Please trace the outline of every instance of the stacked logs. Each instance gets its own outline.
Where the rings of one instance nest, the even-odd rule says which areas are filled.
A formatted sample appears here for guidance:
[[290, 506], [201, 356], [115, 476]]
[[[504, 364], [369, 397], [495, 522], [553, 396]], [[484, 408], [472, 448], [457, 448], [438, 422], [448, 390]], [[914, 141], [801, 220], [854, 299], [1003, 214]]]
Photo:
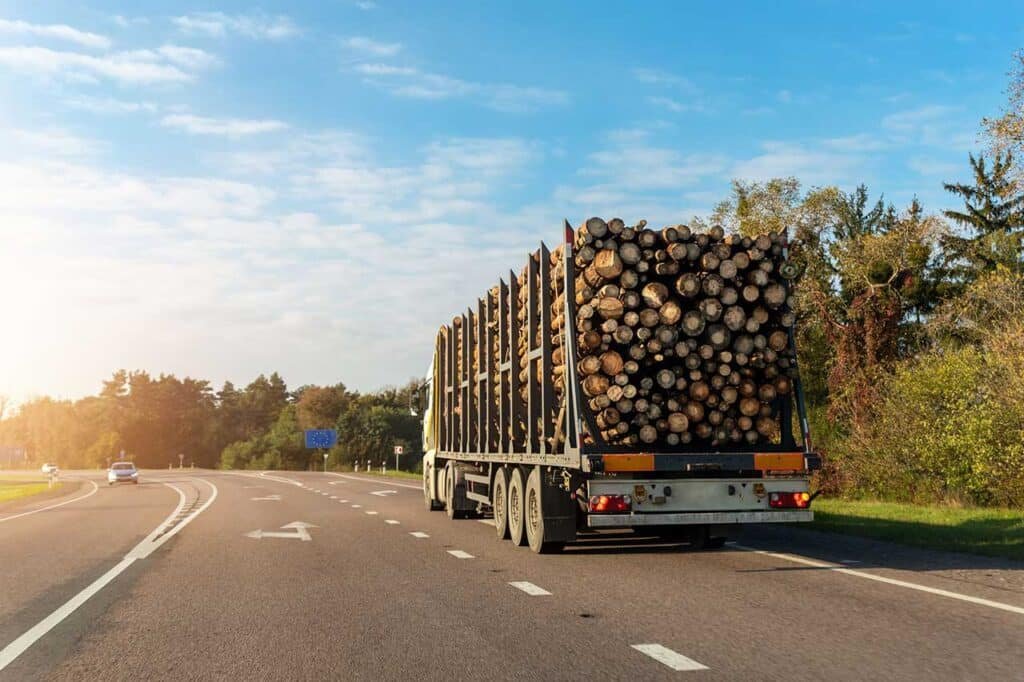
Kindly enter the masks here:
[[[561, 341], [570, 330], [576, 336], [578, 378], [598, 432], [587, 437], [614, 445], [719, 446], [768, 443], [779, 436], [780, 403], [792, 390], [795, 365], [789, 330], [795, 319], [789, 305], [782, 235], [774, 233], [751, 237], [728, 235], [718, 225], [700, 233], [680, 224], [657, 231], [647, 228], [645, 220], [629, 227], [620, 219], [591, 218], [576, 231], [573, 250], [575, 271], [574, 319], [564, 320], [563, 253], [556, 251], [552, 259], [554, 345], [559, 358], [563, 359]], [[554, 375], [556, 395], [564, 395], [564, 368]]]

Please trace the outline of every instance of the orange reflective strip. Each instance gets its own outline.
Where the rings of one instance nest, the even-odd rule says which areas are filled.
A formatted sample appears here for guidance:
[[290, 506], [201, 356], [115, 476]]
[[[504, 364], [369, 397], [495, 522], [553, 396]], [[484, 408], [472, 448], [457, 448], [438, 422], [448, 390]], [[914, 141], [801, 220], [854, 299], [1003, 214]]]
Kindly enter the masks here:
[[801, 470], [805, 469], [804, 454], [799, 453], [754, 453], [754, 469], [762, 471], [770, 470], [779, 471], [790, 471]]
[[655, 471], [655, 456], [652, 454], [625, 454], [623, 455], [604, 455], [602, 458], [605, 472], [651, 471]]

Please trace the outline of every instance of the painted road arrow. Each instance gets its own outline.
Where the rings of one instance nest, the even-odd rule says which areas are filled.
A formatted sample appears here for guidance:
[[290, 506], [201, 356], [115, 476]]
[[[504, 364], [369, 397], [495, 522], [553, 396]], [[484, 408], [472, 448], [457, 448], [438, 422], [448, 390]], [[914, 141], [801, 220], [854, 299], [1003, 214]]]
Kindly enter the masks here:
[[260, 529], [246, 533], [245, 536], [254, 539], [273, 538], [292, 539], [296, 539], [304, 541], [311, 541], [311, 536], [307, 529], [318, 527], [314, 525], [299, 521], [287, 524], [281, 527], [282, 530], [291, 530], [295, 532], [268, 531], [264, 531]]
[[397, 494], [397, 490], [382, 490], [369, 493], [372, 495], [379, 496], [383, 497], [392, 494]]

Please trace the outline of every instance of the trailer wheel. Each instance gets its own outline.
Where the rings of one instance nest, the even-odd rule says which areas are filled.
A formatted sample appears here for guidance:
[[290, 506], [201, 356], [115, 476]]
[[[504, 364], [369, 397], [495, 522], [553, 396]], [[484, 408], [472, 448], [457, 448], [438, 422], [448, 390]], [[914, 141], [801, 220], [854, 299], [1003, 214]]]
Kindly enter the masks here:
[[511, 472], [508, 488], [508, 526], [510, 538], [515, 546], [522, 546], [528, 543], [525, 526], [525, 485], [523, 471], [520, 467], [514, 467]]
[[446, 466], [444, 474], [446, 478], [445, 493], [446, 494], [445, 505], [446, 512], [449, 519], [461, 519], [466, 517], [468, 512], [464, 511], [465, 489], [465, 483], [456, 485], [456, 474], [455, 467], [450, 461]]
[[525, 519], [526, 533], [531, 550], [537, 553], [548, 553], [561, 551], [564, 546], [565, 542], [553, 542], [547, 539], [545, 525], [541, 468], [537, 466], [532, 468], [526, 483], [525, 508]]
[[431, 492], [431, 479], [434, 475], [434, 470], [432, 466], [425, 466], [423, 476], [423, 488], [425, 508], [429, 511], [438, 511], [442, 509], [442, 504], [436, 500]]
[[496, 471], [492, 485], [492, 507], [494, 524], [498, 541], [503, 540], [509, 537], [508, 505], [508, 476], [505, 468], [499, 467]]

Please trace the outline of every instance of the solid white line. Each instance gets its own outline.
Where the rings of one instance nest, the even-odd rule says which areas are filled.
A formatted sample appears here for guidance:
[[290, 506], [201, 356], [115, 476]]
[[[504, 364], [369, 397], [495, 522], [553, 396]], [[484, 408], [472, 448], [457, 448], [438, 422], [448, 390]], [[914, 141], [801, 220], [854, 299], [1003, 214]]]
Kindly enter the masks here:
[[735, 548], [800, 564], [829, 570], [835, 572], [936, 595], [984, 606], [1017, 614], [1024, 615], [1024, 608], [1004, 603], [923, 585], [902, 580], [895, 579], [806, 558], [796, 555], [772, 552], [736, 544], [731, 544]]
[[398, 525], [400, 522], [396, 520], [390, 519], [388, 519], [384, 522], [390, 525]]
[[24, 512], [1, 518], [0, 523], [48, 510], [60, 507], [89, 497], [95, 494], [98, 490], [98, 485], [92, 481], [85, 481], [93, 486], [92, 490], [85, 494], [75, 498], [37, 509]]
[[272, 475], [265, 472], [262, 472], [258, 475], [262, 478], [285, 483], [297, 486], [302, 488], [302, 483], [296, 480]]
[[495, 526], [495, 523], [493, 519], [477, 519], [478, 523], [486, 524], [487, 525], [491, 526]]
[[448, 553], [456, 558], [461, 559], [470, 559], [474, 558], [474, 556], [464, 551], [460, 550], [448, 550]]
[[365, 512], [368, 515], [377, 515], [378, 513], [377, 511], [369, 510]]
[[551, 595], [550, 592], [530, 582], [524, 581], [513, 581], [508, 584], [532, 596], [544, 596]]
[[428, 538], [430, 537], [427, 533], [419, 531], [415, 531], [408, 533], [412, 536], [418, 538]]
[[174, 511], [119, 562], [96, 580], [22, 635], [0, 650], [0, 672], [26, 650], [129, 567], [137, 560], [148, 556], [211, 505], [218, 495], [218, 489], [214, 484], [204, 479], [197, 479], [210, 486], [212, 493], [210, 498], [201, 506], [182, 519], [173, 529], [154, 540], [155, 536], [177, 517], [185, 503], [185, 495], [180, 489], [169, 483], [164, 484], [179, 492], [179, 502]]
[[390, 485], [412, 489], [421, 491], [423, 488], [419, 485], [412, 485], [394, 482], [393, 480], [382, 477], [378, 478], [367, 478], [347, 475], [331, 472], [326, 472], [330, 475], [346, 479], [364, 482], [365, 483], [379, 483], [383, 481]]
[[630, 647], [656, 660], [670, 668], [677, 671], [688, 671], [707, 670], [707, 666], [663, 646], [659, 644], [637, 644]]

